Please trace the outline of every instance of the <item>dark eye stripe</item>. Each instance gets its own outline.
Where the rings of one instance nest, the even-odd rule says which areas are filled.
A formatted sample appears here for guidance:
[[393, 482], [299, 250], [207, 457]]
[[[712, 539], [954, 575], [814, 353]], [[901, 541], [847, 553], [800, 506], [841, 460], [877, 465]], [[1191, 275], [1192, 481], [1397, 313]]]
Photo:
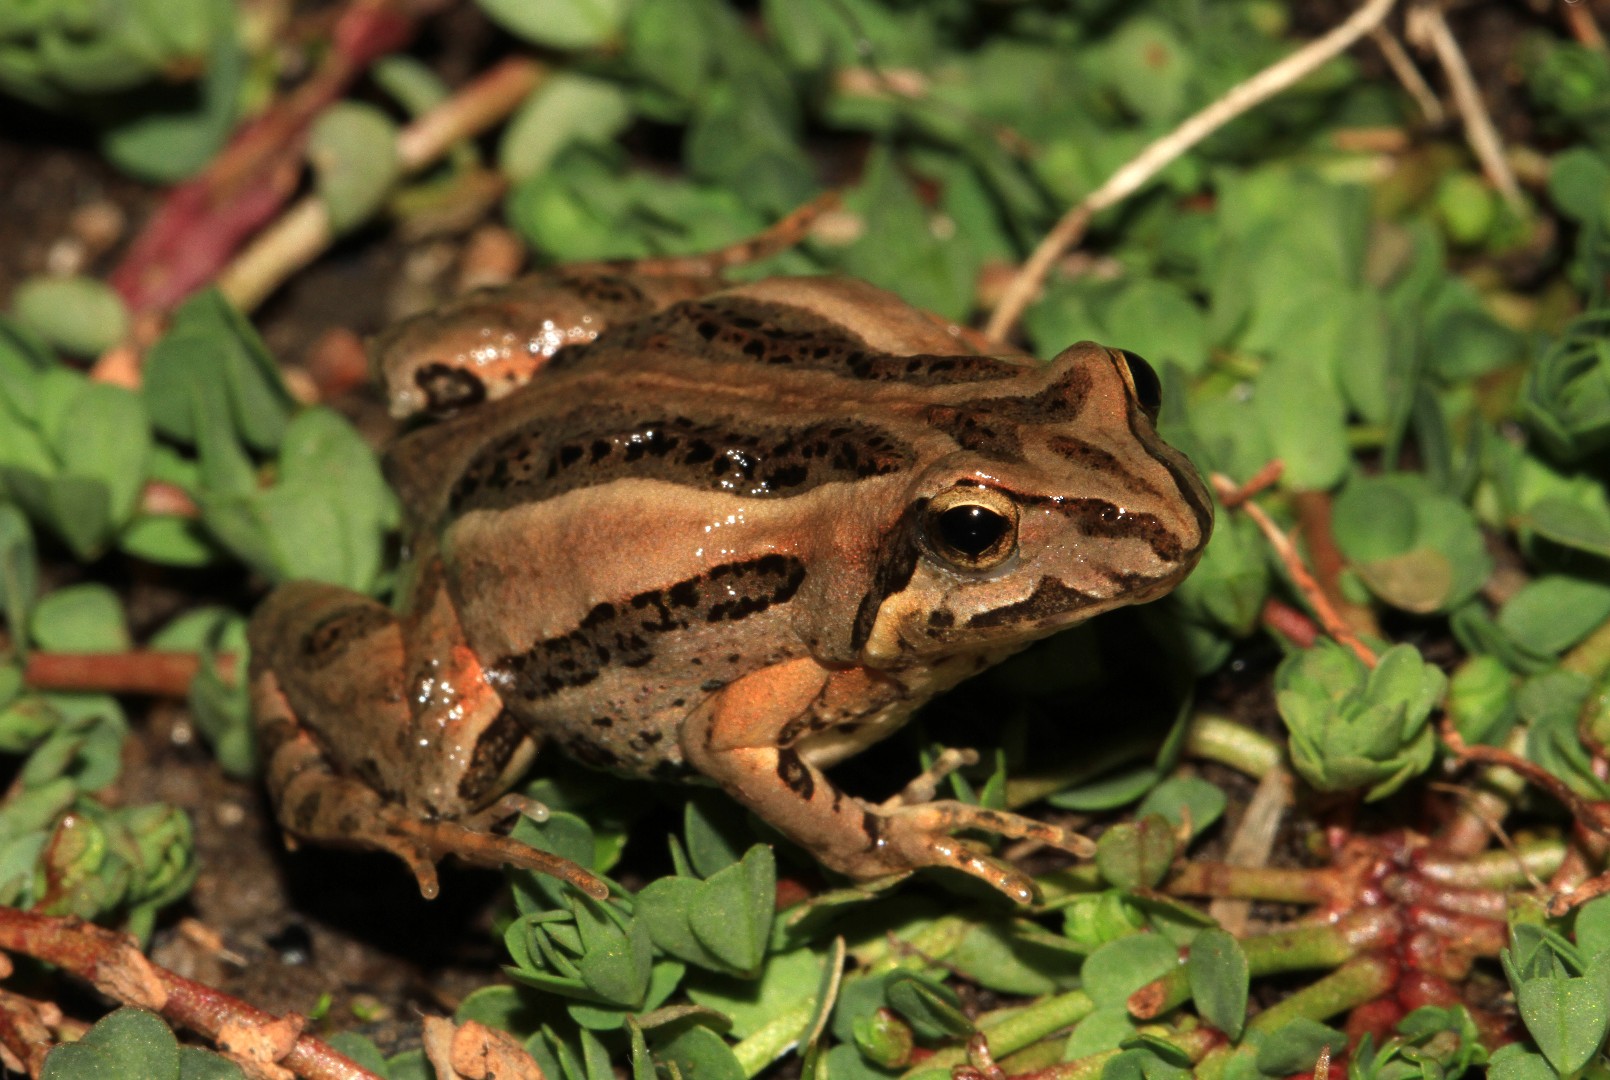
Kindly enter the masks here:
[[879, 562], [875, 567], [868, 588], [861, 598], [851, 630], [850, 646], [853, 653], [859, 653], [869, 638], [882, 603], [891, 595], [905, 588], [914, 574], [920, 551], [919, 541], [920, 523], [928, 504], [927, 498], [920, 498], [909, 504], [888, 534], [882, 538], [879, 547]]
[[1055, 577], [1045, 576], [1038, 581], [1032, 593], [1023, 600], [991, 610], [982, 611], [970, 618], [967, 624], [968, 628], [984, 628], [1022, 623], [1032, 623], [1048, 617], [1059, 616], [1100, 601], [1100, 598], [1070, 587]]
[[804, 563], [795, 557], [773, 554], [746, 561], [724, 564], [665, 588], [639, 593], [620, 603], [598, 603], [572, 632], [534, 642], [525, 652], [504, 657], [488, 669], [493, 683], [505, 697], [516, 695], [531, 703], [568, 689], [594, 682], [609, 666], [642, 667], [654, 661], [659, 635], [686, 630], [693, 625], [740, 621], [789, 601], [805, 581]]
[[452, 489], [450, 508], [454, 514], [540, 502], [576, 489], [606, 484], [621, 478], [655, 479], [707, 491], [727, 492], [754, 499], [799, 495], [825, 483], [854, 481], [896, 472], [913, 464], [914, 452], [908, 444], [875, 425], [854, 421], [830, 421], [790, 428], [703, 422], [677, 416], [633, 422], [600, 420], [595, 412], [582, 412], [556, 421], [535, 421], [491, 442], [474, 456]]

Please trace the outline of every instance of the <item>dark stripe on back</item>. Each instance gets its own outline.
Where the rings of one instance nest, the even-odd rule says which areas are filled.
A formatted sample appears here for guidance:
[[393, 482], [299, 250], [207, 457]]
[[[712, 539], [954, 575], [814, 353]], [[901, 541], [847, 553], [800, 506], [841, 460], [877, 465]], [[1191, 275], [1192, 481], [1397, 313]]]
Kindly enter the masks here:
[[794, 428], [697, 421], [683, 416], [630, 422], [623, 417], [613, 421], [591, 409], [556, 421], [535, 421], [494, 440], [475, 454], [452, 489], [450, 508], [455, 515], [478, 509], [497, 509], [552, 498], [569, 491], [625, 478], [654, 479], [701, 489], [759, 498], [798, 495], [825, 483], [854, 481], [898, 471], [914, 462], [913, 449], [885, 430], [859, 421], [826, 421]]
[[958, 384], [1016, 377], [1024, 372], [1024, 364], [993, 357], [972, 355], [929, 355], [897, 356], [873, 350], [863, 339], [839, 325], [806, 310], [782, 304], [731, 296], [677, 303], [656, 316], [604, 333], [593, 347], [633, 350], [672, 350], [698, 356], [714, 362], [753, 363], [838, 374], [859, 380], [930, 385]]
[[985, 628], [1002, 625], [1030, 623], [1057, 616], [1097, 602], [1101, 599], [1070, 587], [1055, 577], [1047, 576], [1041, 578], [1030, 596], [1021, 601], [974, 615], [967, 622], [968, 627]]
[[1025, 426], [1064, 426], [1076, 423], [1080, 418], [1090, 389], [1091, 377], [1084, 368], [1073, 368], [1062, 378], [1034, 394], [1018, 397], [985, 398], [964, 406], [935, 404], [925, 410], [924, 417], [931, 426], [951, 437], [963, 449], [984, 454], [999, 460], [1019, 462], [1023, 461], [1023, 450], [1018, 428]]
[[619, 603], [602, 602], [591, 609], [574, 631], [534, 643], [528, 651], [503, 658], [491, 666], [499, 691], [535, 701], [596, 680], [608, 666], [641, 667], [654, 660], [657, 636], [696, 625], [739, 621], [792, 599], [805, 579], [804, 562], [791, 556], [772, 554], [755, 559], [716, 566], [704, 574], [661, 589], [645, 591]]
[[859, 653], [869, 638], [882, 603], [889, 596], [905, 588], [913, 576], [920, 554], [919, 535], [921, 518], [928, 504], [927, 498], [920, 498], [908, 505], [893, 528], [883, 537], [876, 566], [868, 589], [861, 599], [851, 631], [850, 645], [852, 652]]

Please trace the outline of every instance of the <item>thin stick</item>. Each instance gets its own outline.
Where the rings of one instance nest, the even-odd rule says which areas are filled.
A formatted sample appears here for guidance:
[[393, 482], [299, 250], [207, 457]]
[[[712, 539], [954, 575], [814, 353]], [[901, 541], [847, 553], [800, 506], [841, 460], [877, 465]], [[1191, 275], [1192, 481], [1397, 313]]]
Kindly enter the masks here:
[[1600, 52], [1607, 51], [1608, 46], [1603, 32], [1598, 25], [1588, 4], [1567, 0], [1558, 9], [1573, 36], [1580, 44]]
[[1009, 284], [984, 329], [987, 337], [1004, 340], [1061, 255], [1081, 238], [1092, 216], [1135, 193], [1159, 172], [1212, 133], [1245, 112], [1295, 84], [1379, 25], [1395, 5], [1396, 0], [1368, 0], [1357, 12], [1333, 30], [1234, 87], [1149, 146], [1066, 213], [1038, 245]]
[[1527, 206], [1514, 173], [1506, 159], [1501, 139], [1482, 98], [1472, 72], [1440, 8], [1435, 3], [1421, 2], [1410, 8], [1408, 25], [1411, 39], [1428, 46], [1436, 56], [1444, 71], [1464, 126], [1467, 141], [1488, 179], [1517, 214], [1526, 215]]
[[[405, 174], [417, 171], [445, 154], [458, 141], [475, 135], [498, 122], [525, 99], [545, 75], [545, 67], [529, 59], [512, 58], [501, 63], [399, 132], [396, 143], [399, 162]], [[315, 195], [301, 199], [236, 255], [216, 281], [221, 291], [245, 312], [254, 309], [284, 281], [311, 262], [328, 247], [334, 238], [325, 204]]]
[[[1291, 774], [1283, 767], [1276, 767], [1263, 775], [1228, 846], [1224, 859], [1226, 865], [1255, 870], [1267, 867], [1284, 813], [1293, 802], [1293, 784]], [[1243, 935], [1249, 926], [1252, 902], [1247, 899], [1220, 897], [1210, 902], [1209, 913], [1225, 929], [1239, 937]]]
[[[156, 1011], [168, 1020], [214, 1040], [227, 1033], [260, 1029], [283, 1020], [149, 962], [140, 952], [133, 938], [76, 919], [55, 917], [0, 907], [0, 949], [24, 954], [58, 965], [116, 1000]], [[294, 1035], [277, 1063], [296, 1075], [313, 1080], [380, 1080], [373, 1074], [309, 1035]]]
[[[1256, 524], [1284, 565], [1298, 589], [1309, 603], [1327, 634], [1339, 643], [1348, 647], [1370, 668], [1375, 668], [1379, 658], [1346, 624], [1331, 605], [1317, 582], [1309, 571], [1288, 535], [1255, 502], [1245, 501], [1240, 507]], [[1233, 481], [1221, 474], [1214, 474], [1211, 480], [1222, 501], [1237, 494], [1238, 490]]]
[[1397, 36], [1384, 26], [1378, 26], [1371, 32], [1371, 36], [1394, 75], [1419, 108], [1427, 124], [1440, 125], [1446, 118], [1446, 112], [1439, 98], [1427, 82]]

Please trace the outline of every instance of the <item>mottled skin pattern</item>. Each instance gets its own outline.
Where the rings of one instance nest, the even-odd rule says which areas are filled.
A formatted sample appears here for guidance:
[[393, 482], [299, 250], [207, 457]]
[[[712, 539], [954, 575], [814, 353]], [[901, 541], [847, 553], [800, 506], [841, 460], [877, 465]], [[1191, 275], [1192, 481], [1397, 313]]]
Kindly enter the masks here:
[[[943, 802], [879, 811], [837, 790], [820, 769], [889, 734], [926, 698], [1036, 639], [1105, 610], [1164, 594], [1193, 568], [1211, 527], [1210, 503], [1193, 468], [1152, 431], [1149, 369], [1130, 355], [1082, 342], [1045, 365], [1021, 356], [978, 357], [958, 333], [882, 291], [847, 279], [774, 279], [691, 298], [689, 279], [654, 297], [639, 281], [587, 283], [583, 275], [559, 286], [556, 311], [589, 294], [643, 305], [586, 317], [611, 327], [594, 343], [565, 349], [509, 394], [469, 393], [459, 414], [400, 439], [387, 458], [412, 536], [401, 615], [329, 587], [286, 585], [267, 601], [251, 625], [257, 710], [283, 823], [294, 835], [383, 847], [405, 857], [425, 881], [430, 860], [449, 850], [494, 863], [508, 854], [436, 838], [440, 822], [474, 821], [515, 781], [539, 742], [553, 742], [578, 761], [627, 775], [712, 780], [833, 868], [863, 879], [938, 864], [964, 870], [1026, 900], [1029, 879], [948, 836], [963, 826], [1082, 848], [1078, 839], [1029, 819]], [[391, 339], [415, 341], [416, 353], [391, 357], [391, 386], [417, 376], [429, 326], [418, 324]], [[538, 288], [523, 284], [513, 331], [543, 311]]]

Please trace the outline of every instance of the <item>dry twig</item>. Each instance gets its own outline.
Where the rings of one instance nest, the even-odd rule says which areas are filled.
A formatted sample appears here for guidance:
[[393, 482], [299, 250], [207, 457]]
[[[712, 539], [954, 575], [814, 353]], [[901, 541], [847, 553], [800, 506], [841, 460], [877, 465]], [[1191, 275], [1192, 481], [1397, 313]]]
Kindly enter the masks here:
[[1408, 26], [1411, 41], [1427, 46], [1436, 56], [1445, 73], [1464, 126], [1467, 141], [1488, 179], [1517, 214], [1526, 214], [1527, 206], [1514, 173], [1506, 159], [1501, 139], [1483, 100], [1473, 74], [1439, 6], [1433, 2], [1420, 2], [1410, 8]]
[[[544, 66], [528, 59], [512, 58], [497, 65], [446, 101], [417, 118], [398, 134], [396, 144], [400, 167], [404, 175], [418, 171], [443, 155], [460, 140], [472, 137], [501, 120], [525, 99], [546, 74]], [[251, 311], [290, 276], [313, 261], [335, 239], [324, 201], [311, 195], [297, 202], [239, 253], [220, 273], [217, 286], [243, 311]]]
[[1222, 474], [1214, 474], [1211, 481], [1225, 505], [1240, 505], [1261, 531], [1286, 568], [1297, 588], [1308, 601], [1325, 632], [1339, 643], [1348, 647], [1372, 669], [1378, 659], [1373, 651], [1358, 638], [1337, 613], [1306, 566], [1291, 539], [1257, 504], [1246, 500], [1243, 491]]
[[1414, 101], [1428, 124], [1439, 125], [1446, 119], [1446, 113], [1439, 98], [1427, 82], [1397, 36], [1384, 26], [1379, 26], [1370, 34], [1397, 80]]
[[1370, 0], [1333, 30], [1234, 87], [1149, 146], [1063, 215], [1031, 254], [1008, 286], [986, 325], [985, 336], [1003, 340], [1040, 287], [1051, 268], [1068, 248], [1080, 239], [1093, 215], [1126, 199], [1191, 148], [1235, 118], [1295, 84], [1381, 24], [1397, 0]]
[[[114, 999], [159, 1013], [166, 1019], [215, 1041], [229, 1031], [277, 1029], [285, 1021], [149, 962], [132, 938], [77, 919], [57, 918], [10, 908], [0, 908], [0, 949], [25, 954], [62, 967]], [[307, 1080], [379, 1080], [376, 1076], [319, 1041], [303, 1034], [291, 1039], [278, 1063]]]

